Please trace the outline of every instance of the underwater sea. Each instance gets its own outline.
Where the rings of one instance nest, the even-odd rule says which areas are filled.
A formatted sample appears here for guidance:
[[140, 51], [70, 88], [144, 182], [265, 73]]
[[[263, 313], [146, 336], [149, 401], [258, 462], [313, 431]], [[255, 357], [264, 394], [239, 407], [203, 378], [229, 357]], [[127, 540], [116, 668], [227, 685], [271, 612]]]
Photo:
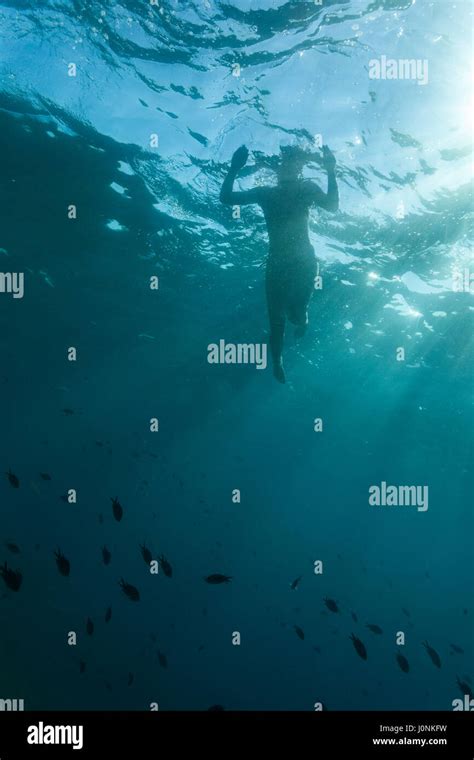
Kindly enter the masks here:
[[[227, 0], [0, 0], [0, 98], [0, 422], [0, 699], [24, 699], [25, 710], [447, 710], [474, 690], [473, 430], [472, 91], [472, 4], [467, 0]], [[286, 384], [250, 363], [209, 363], [211, 344], [261, 344], [268, 340], [264, 279], [269, 240], [259, 206], [243, 206], [239, 215], [218, 198], [233, 152], [244, 143], [251, 154], [235, 185], [242, 190], [276, 182], [272, 167], [282, 145], [303, 143], [319, 155], [323, 143], [335, 153], [339, 211], [310, 210], [309, 232], [321, 277], [310, 304], [308, 332], [298, 341], [287, 328], [284, 349]], [[303, 172], [326, 192], [326, 173], [316, 159]]]

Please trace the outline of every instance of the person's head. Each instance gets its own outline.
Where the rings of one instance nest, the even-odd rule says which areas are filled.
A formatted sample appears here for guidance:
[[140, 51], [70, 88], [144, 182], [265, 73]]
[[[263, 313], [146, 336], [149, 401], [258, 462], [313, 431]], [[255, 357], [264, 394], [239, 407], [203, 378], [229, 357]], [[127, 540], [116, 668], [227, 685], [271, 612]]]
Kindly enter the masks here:
[[292, 146], [282, 146], [280, 149], [280, 159], [279, 164], [276, 170], [278, 182], [280, 184], [296, 181], [301, 177], [301, 173], [304, 166], [308, 162], [308, 157], [305, 151], [298, 147]]

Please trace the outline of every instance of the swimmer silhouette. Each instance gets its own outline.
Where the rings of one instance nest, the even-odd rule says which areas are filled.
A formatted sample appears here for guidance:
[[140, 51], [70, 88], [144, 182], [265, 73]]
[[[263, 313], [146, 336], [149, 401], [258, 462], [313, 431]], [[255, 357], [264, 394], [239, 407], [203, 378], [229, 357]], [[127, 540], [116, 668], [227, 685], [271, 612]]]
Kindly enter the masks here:
[[283, 340], [286, 318], [296, 326], [296, 336], [300, 337], [305, 333], [308, 322], [308, 307], [313, 291], [317, 268], [315, 254], [310, 242], [308, 227], [309, 208], [314, 205], [329, 211], [337, 211], [339, 202], [335, 170], [336, 160], [327, 146], [323, 146], [322, 164], [328, 174], [328, 189], [326, 195], [314, 182], [301, 178], [302, 167], [312, 158], [304, 150], [293, 146], [281, 148], [281, 156], [277, 172], [278, 184], [274, 187], [258, 187], [244, 192], [234, 192], [233, 186], [237, 173], [248, 161], [248, 149], [242, 145], [233, 155], [230, 169], [223, 183], [220, 195], [221, 202], [228, 205], [259, 204], [263, 210], [269, 238], [269, 251], [266, 273], [266, 292], [270, 331], [270, 347], [273, 364], [273, 373], [278, 382], [285, 383], [285, 377], [282, 359]]

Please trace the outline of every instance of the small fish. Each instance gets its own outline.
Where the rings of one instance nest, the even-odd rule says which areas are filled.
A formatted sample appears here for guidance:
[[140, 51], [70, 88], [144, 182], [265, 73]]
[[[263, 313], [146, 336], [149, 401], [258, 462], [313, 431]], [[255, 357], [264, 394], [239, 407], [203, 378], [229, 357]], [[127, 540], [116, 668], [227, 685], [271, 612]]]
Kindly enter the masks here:
[[113, 515], [115, 519], [119, 522], [121, 521], [123, 514], [123, 509], [120, 503], [117, 498], [111, 498], [112, 504]]
[[450, 645], [454, 652], [455, 652], [459, 654], [464, 654], [464, 650], [460, 647], [452, 643]]
[[140, 595], [138, 589], [134, 586], [126, 582], [121, 577], [119, 584], [122, 589], [124, 594], [132, 601], [136, 602], [140, 600]]
[[104, 565], [109, 565], [111, 560], [111, 553], [107, 548], [105, 545], [102, 548], [102, 556]]
[[111, 620], [112, 612], [112, 608], [110, 607], [108, 607], [105, 613], [105, 622], [107, 623]]
[[152, 561], [152, 556], [151, 552], [149, 548], [147, 548], [145, 544], [144, 544], [140, 546], [141, 553], [144, 560], [147, 565], [149, 566]]
[[441, 661], [439, 656], [437, 652], [425, 641], [423, 644], [429, 656], [433, 663], [436, 667], [441, 668]]
[[297, 590], [299, 584], [302, 579], [302, 576], [300, 576], [294, 580], [290, 585], [291, 590]]
[[20, 482], [17, 476], [10, 469], [9, 471], [5, 473], [11, 486], [14, 488], [19, 488]]
[[304, 632], [302, 628], [296, 625], [293, 626], [293, 627], [296, 633], [301, 640], [304, 640], [305, 636]]
[[158, 652], [158, 659], [161, 666], [166, 669], [168, 667], [168, 663], [167, 659], [165, 655], [159, 651]]
[[60, 549], [58, 548], [54, 554], [59, 572], [62, 575], [66, 577], [70, 575], [70, 563], [68, 559], [62, 554]]
[[461, 681], [459, 677], [457, 675], [456, 681], [460, 689], [463, 696], [467, 694], [471, 699], [474, 698], [474, 695], [472, 689], [469, 685], [468, 683]]
[[199, 652], [204, 650], [205, 646], [203, 645], [201, 645], [199, 646], [197, 651]]
[[79, 664], [80, 669], [80, 673], [83, 674], [85, 672], [86, 668], [86, 664], [85, 662], [81, 660]]
[[351, 634], [350, 638], [352, 641], [355, 649], [358, 654], [363, 660], [367, 660], [367, 652], [365, 647], [361, 640], [353, 634]]
[[410, 617], [410, 613], [409, 612], [406, 608], [402, 608], [402, 612], [408, 617]]
[[366, 626], [369, 630], [375, 634], [381, 635], [383, 632], [379, 625], [373, 624], [367, 624]]
[[327, 598], [323, 600], [326, 605], [327, 608], [334, 613], [338, 613], [339, 609], [336, 602], [334, 600]]
[[130, 672], [128, 675], [128, 678], [127, 685], [130, 686], [133, 684], [134, 678], [134, 674]]
[[212, 574], [204, 578], [205, 582], [215, 585], [219, 584], [228, 583], [232, 580], [232, 576], [228, 576], [217, 573], [218, 574]]
[[93, 635], [94, 630], [94, 626], [93, 622], [89, 617], [86, 622], [86, 631], [89, 636]]
[[167, 577], [171, 578], [173, 574], [172, 566], [171, 565], [168, 560], [163, 556], [165, 555], [161, 555], [159, 558], [159, 564], [165, 575]]
[[225, 709], [222, 705], [217, 704], [210, 706], [208, 709], [208, 711], [224, 711]]
[[61, 411], [63, 411], [65, 415], [72, 415], [74, 414], [74, 410], [70, 408], [65, 408]]
[[39, 473], [41, 478], [45, 481], [50, 481], [52, 480], [51, 476], [47, 473]]
[[23, 577], [20, 571], [14, 571], [8, 567], [6, 561], [0, 569], [0, 575], [3, 579], [8, 588], [14, 591], [19, 591], [21, 586]]
[[403, 672], [408, 673], [409, 671], [409, 664], [407, 660], [402, 654], [398, 653], [397, 653], [396, 657], [397, 663], [398, 661], [399, 666]]
[[358, 618], [355, 612], [351, 612], [352, 619], [357, 623], [358, 622]]
[[20, 548], [14, 543], [10, 542], [6, 542], [5, 545], [9, 550], [11, 552], [15, 554], [19, 554], [20, 552]]
[[317, 652], [319, 655], [321, 652], [321, 650], [319, 646], [315, 645], [313, 646], [313, 650]]

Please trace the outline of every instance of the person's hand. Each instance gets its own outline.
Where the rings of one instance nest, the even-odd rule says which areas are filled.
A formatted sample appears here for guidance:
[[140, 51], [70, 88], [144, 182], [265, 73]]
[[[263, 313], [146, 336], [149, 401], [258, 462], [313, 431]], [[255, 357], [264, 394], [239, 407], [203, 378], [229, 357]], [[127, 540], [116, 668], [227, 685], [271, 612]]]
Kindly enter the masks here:
[[327, 145], [323, 145], [322, 149], [323, 155], [323, 167], [328, 171], [334, 170], [336, 164], [336, 160], [333, 154]]
[[245, 145], [240, 146], [234, 153], [232, 157], [231, 165], [232, 169], [237, 171], [241, 169], [246, 163], [248, 159], [249, 152]]

